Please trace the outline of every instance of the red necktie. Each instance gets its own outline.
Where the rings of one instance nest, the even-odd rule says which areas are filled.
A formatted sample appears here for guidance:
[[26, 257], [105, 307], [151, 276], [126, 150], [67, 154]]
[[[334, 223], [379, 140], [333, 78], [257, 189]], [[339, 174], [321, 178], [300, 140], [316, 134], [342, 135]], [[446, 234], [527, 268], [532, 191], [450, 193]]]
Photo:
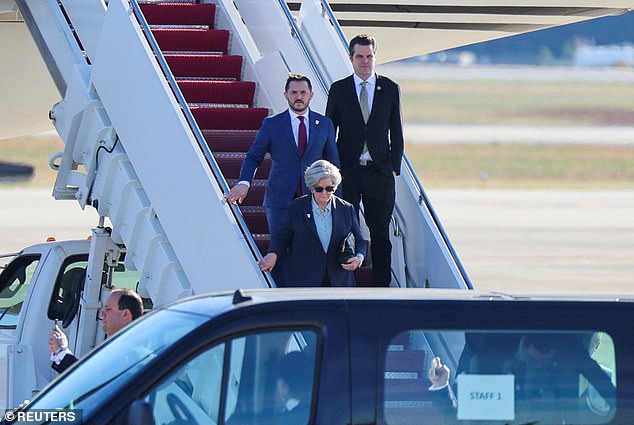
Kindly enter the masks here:
[[[307, 145], [307, 136], [306, 127], [304, 121], [305, 116], [297, 116], [300, 121], [298, 133], [298, 153], [301, 159], [302, 158], [306, 149]], [[302, 183], [303, 180], [300, 174], [300, 176], [296, 192], [296, 197], [302, 196], [303, 192], [302, 188], [303, 184]]]
[[298, 133], [298, 151], [300, 158], [303, 157], [305, 151], [307, 146], [307, 134], [306, 127], [304, 121], [305, 116], [297, 116], [300, 121]]

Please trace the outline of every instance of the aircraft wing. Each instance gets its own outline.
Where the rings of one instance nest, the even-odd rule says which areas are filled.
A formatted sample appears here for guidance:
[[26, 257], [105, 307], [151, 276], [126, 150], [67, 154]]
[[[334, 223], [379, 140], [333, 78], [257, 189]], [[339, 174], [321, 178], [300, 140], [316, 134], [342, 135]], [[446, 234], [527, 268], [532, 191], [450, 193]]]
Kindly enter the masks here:
[[[362, 33], [372, 34], [380, 41], [378, 58], [383, 62], [415, 56], [538, 30], [582, 21], [599, 17], [622, 14], [634, 8], [634, 0], [425, 0], [327, 0], [347, 39]], [[300, 1], [288, 0], [290, 9], [299, 9]]]
[[[634, 0], [439, 0], [388, 0], [327, 0], [347, 39], [362, 33], [368, 33], [380, 40], [380, 62], [387, 62], [528, 32], [582, 21], [599, 17], [622, 14], [634, 8]], [[10, 17], [18, 10], [13, 0], [0, 0], [0, 21], [3, 17]], [[298, 11], [302, 0], [286, 0], [291, 10]]]

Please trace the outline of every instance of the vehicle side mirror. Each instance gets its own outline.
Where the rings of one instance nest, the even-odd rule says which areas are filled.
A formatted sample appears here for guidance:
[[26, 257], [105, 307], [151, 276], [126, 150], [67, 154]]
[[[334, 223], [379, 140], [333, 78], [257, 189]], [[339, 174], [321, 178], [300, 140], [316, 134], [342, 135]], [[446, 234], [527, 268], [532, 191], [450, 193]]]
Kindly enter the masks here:
[[152, 406], [148, 402], [143, 400], [137, 399], [132, 402], [128, 410], [128, 418], [127, 423], [133, 425], [155, 425], [155, 423], [152, 412]]

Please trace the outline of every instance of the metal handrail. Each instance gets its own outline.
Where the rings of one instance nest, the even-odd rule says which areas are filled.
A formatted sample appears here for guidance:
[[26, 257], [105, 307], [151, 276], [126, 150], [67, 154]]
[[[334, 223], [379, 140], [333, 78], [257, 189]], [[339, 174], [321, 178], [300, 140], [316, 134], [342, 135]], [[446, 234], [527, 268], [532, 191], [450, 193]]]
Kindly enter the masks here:
[[326, 81], [324, 74], [316, 65], [318, 63], [317, 60], [311, 52], [305, 39], [301, 31], [297, 25], [290, 9], [285, 0], [277, 0], [288, 21], [292, 31], [292, 35], [296, 38], [302, 50], [307, 57], [310, 65], [318, 79], [318, 81], [324, 93], [328, 93], [329, 89], [329, 85]]
[[440, 233], [440, 234], [448, 249], [457, 267], [469, 289], [473, 289], [473, 286], [466, 271], [463, 266], [457, 254], [446, 233], [444, 228], [430, 202], [421, 183], [420, 182], [415, 172], [413, 167], [406, 154], [403, 154], [403, 162], [418, 191], [419, 199], [419, 205], [423, 205], [424, 203]]
[[339, 38], [346, 51], [348, 51], [348, 42], [336, 18], [332, 9], [327, 1], [328, 0], [321, 0], [322, 9], [323, 9], [338, 35]]
[[[135, 15], [145, 34], [147, 40], [152, 50], [155, 54], [158, 62], [172, 90], [201, 149], [207, 161], [216, 180], [221, 187], [226, 199], [226, 195], [230, 189], [198, 125], [174, 77], [156, 40], [141, 10], [137, 0], [129, 0]], [[228, 204], [252, 252], [258, 260], [262, 258], [259, 250], [238, 206], [234, 204]], [[271, 281], [265, 273], [264, 278], [271, 287]]]

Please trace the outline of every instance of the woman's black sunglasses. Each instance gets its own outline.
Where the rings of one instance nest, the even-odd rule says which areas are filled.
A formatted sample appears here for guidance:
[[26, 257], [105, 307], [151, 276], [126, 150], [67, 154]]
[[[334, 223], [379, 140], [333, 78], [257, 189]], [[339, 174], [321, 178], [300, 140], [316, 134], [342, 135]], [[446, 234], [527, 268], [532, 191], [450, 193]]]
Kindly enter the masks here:
[[317, 186], [312, 189], [316, 192], [319, 193], [320, 193], [324, 191], [325, 190], [328, 192], [334, 192], [335, 188], [334, 186], [320, 187], [322, 186]]

